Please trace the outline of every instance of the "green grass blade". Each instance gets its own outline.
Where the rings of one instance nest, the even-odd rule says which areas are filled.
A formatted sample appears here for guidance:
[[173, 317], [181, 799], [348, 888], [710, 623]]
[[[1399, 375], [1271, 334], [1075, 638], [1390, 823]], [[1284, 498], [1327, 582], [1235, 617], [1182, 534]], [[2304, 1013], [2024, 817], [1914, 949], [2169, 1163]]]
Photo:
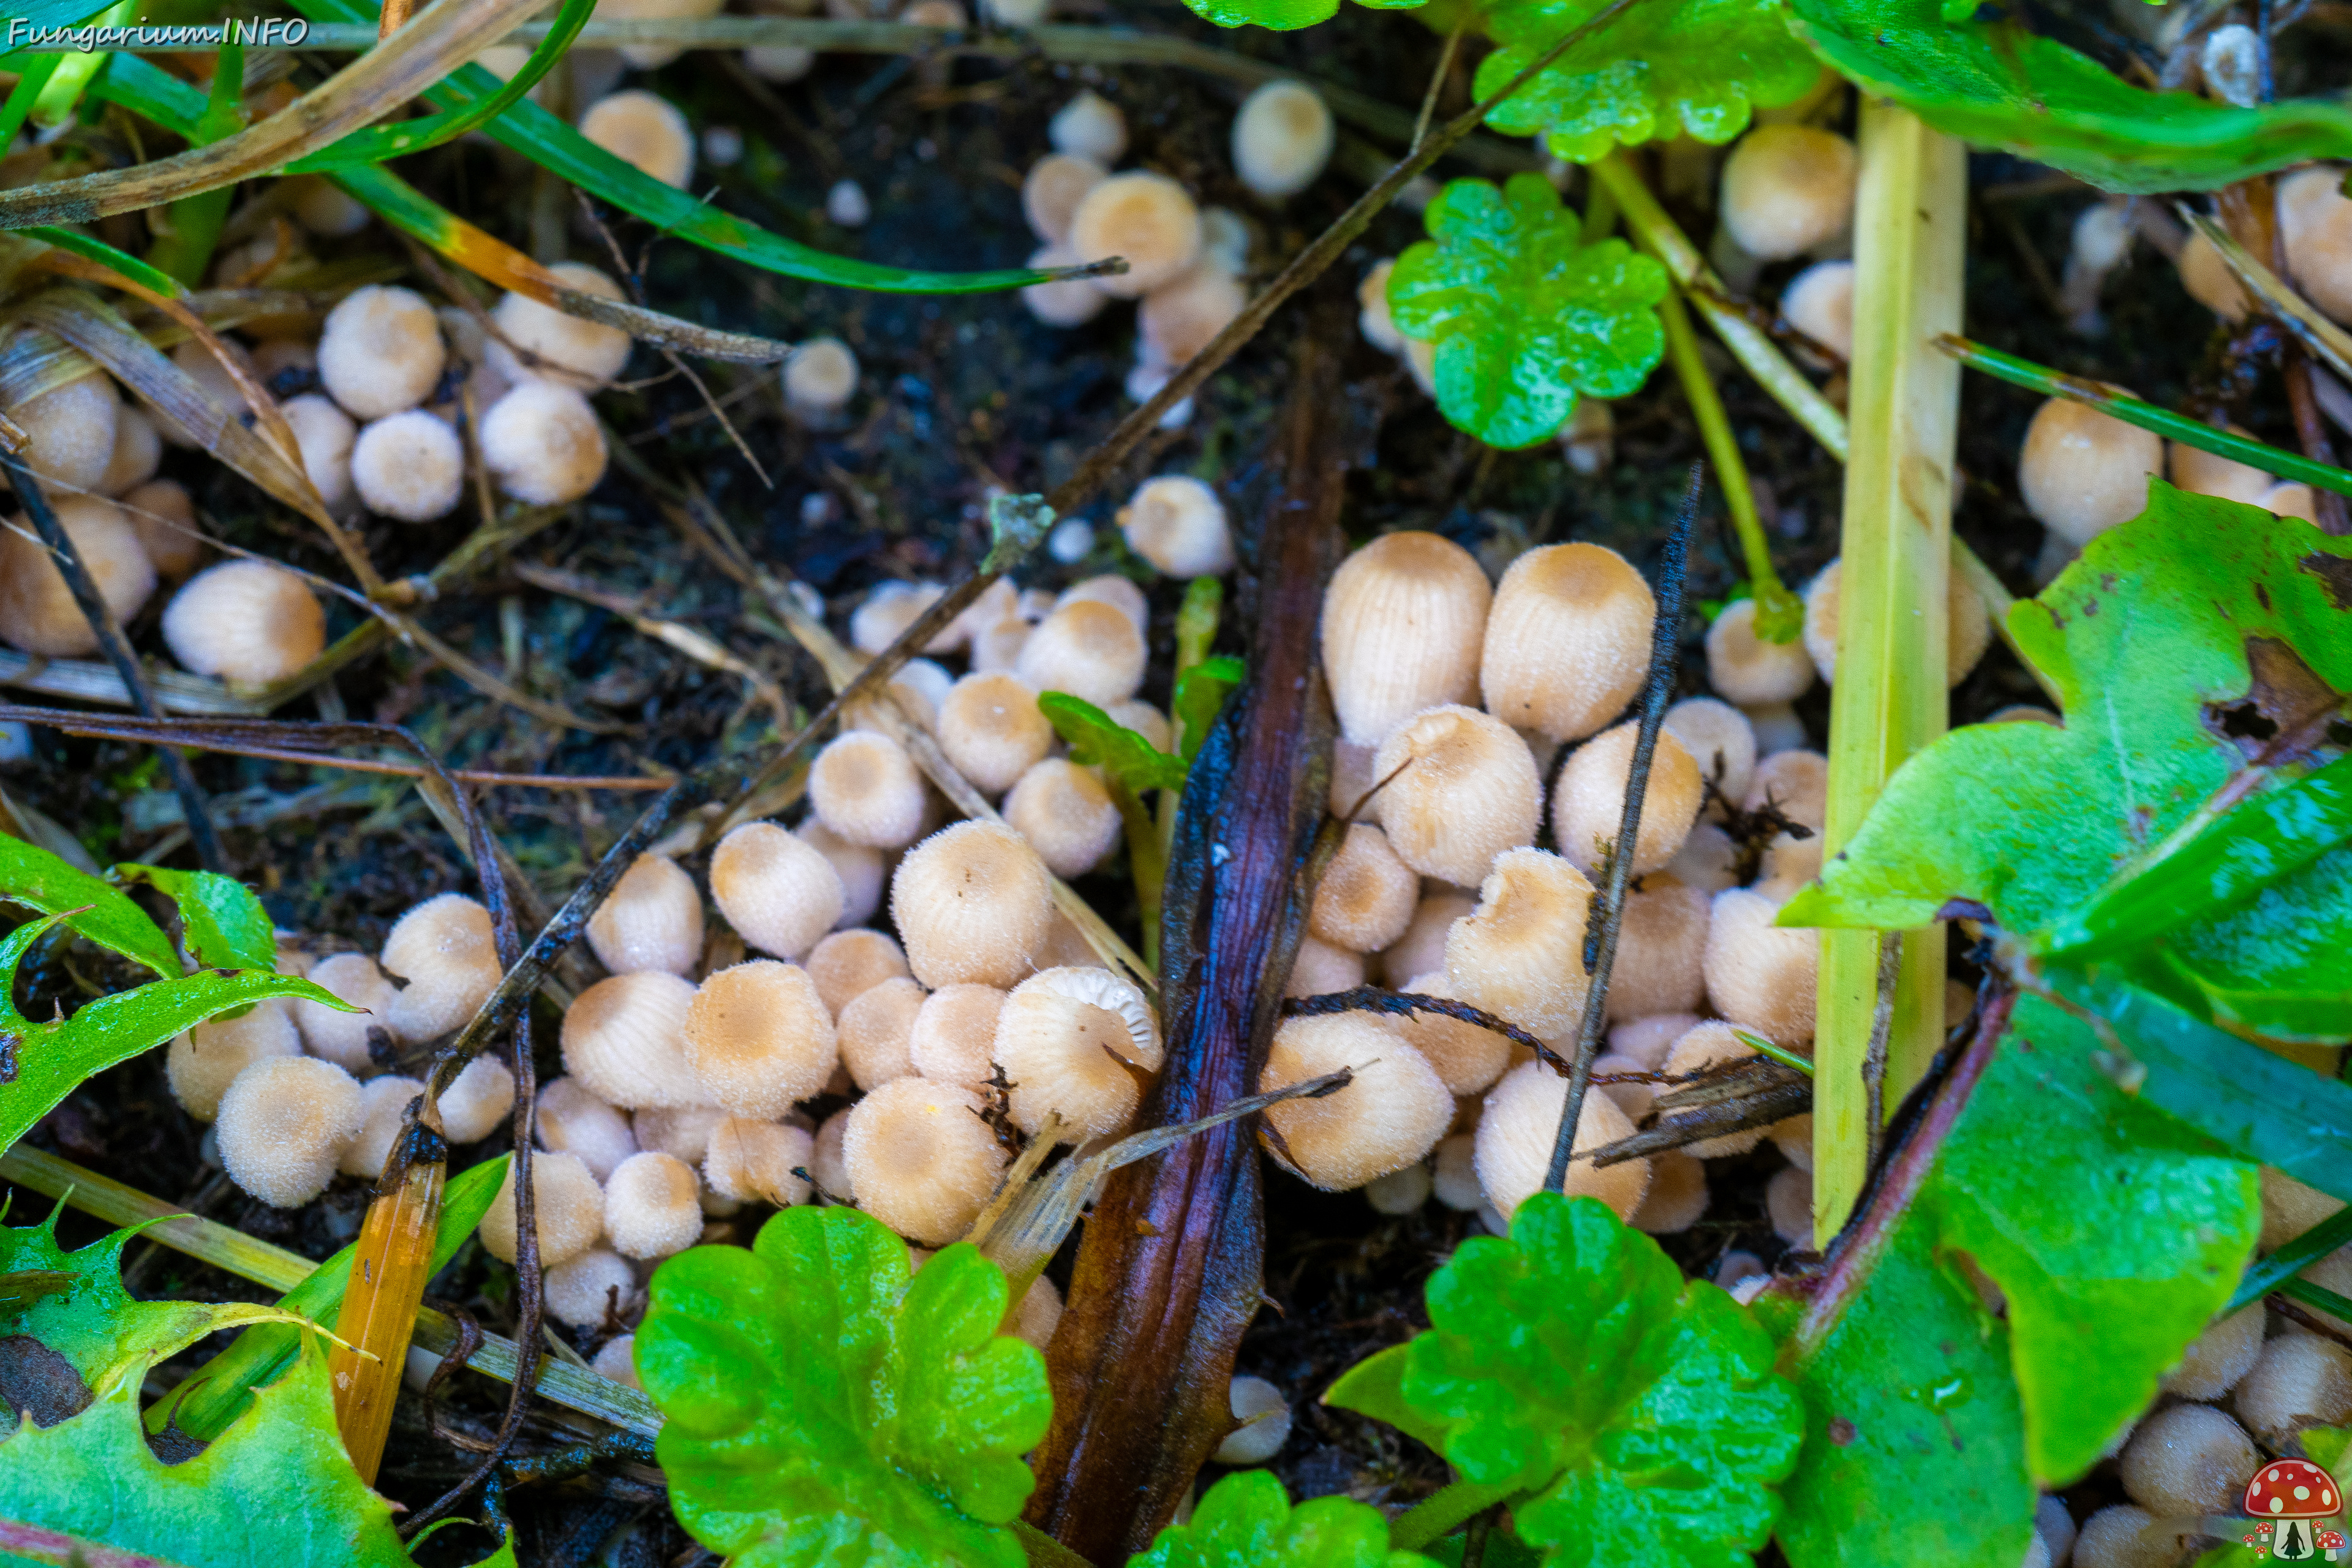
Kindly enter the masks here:
[[18, 231], [30, 238], [37, 239], [108, 268], [168, 299], [177, 299], [189, 291], [173, 276], [93, 237], [70, 229], [48, 226], [37, 226]]
[[50, 55], [32, 58], [24, 67], [17, 81], [0, 109], [0, 148], [9, 144], [23, 127], [39, 96], [64, 57]]
[[2267, 1257], [2258, 1258], [2249, 1266], [2241, 1284], [2220, 1315], [2225, 1316], [2253, 1302], [2284, 1284], [2305, 1268], [2352, 1242], [2352, 1206], [2347, 1206], [2326, 1220], [2289, 1240]]
[[[178, 199], [168, 205], [147, 259], [152, 267], [186, 286], [201, 281], [215, 251], [236, 187], [225, 185]], [[211, 89], [190, 139], [198, 145], [211, 145], [245, 129], [242, 107], [245, 51], [240, 45], [225, 45], [216, 61]]]

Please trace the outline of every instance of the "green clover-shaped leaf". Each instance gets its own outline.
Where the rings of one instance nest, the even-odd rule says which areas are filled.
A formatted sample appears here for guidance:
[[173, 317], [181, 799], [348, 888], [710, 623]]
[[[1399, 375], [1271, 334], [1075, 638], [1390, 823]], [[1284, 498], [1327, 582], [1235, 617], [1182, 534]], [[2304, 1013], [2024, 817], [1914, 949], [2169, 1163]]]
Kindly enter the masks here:
[[[1792, 102], [1816, 81], [1821, 68], [1790, 29], [1780, 0], [1656, 0], [1631, 9], [1571, 48], [1488, 115], [1488, 124], [1512, 134], [1544, 133], [1549, 150], [1573, 162], [1591, 163], [1621, 143], [1630, 145], [1686, 134], [1705, 143], [1727, 142], [1748, 125], [1752, 109]], [[1481, 100], [1504, 87], [1568, 33], [1604, 8], [1606, 0], [1502, 0], [1486, 25], [1500, 47], [1481, 63], [1475, 92]]]
[[1127, 1568], [1434, 1568], [1432, 1560], [1415, 1552], [1390, 1549], [1388, 1520], [1374, 1508], [1339, 1497], [1320, 1498], [1292, 1507], [1280, 1482], [1261, 1469], [1230, 1474], [1204, 1493], [1189, 1523], [1162, 1530], [1148, 1552], [1130, 1558]]
[[650, 1308], [635, 1344], [637, 1372], [666, 1420], [656, 1445], [678, 1519], [696, 1538], [744, 1568], [1021, 1568], [1025, 1555], [1015, 1534], [998, 1526], [1015, 1516], [1034, 1482], [1019, 1457], [1043, 1438], [1052, 1411], [1042, 1356], [1031, 1345], [994, 1332], [1006, 1310], [1004, 1276], [968, 1244], [945, 1248], [910, 1282], [908, 1247], [872, 1218], [849, 1208], [793, 1208], [769, 1220], [751, 1248], [699, 1247], [666, 1262], [653, 1278]]
[[1546, 1551], [1549, 1568], [1598, 1568], [1637, 1562], [1674, 1568], [1740, 1568], [1770, 1534], [1780, 1504], [1772, 1487], [1792, 1469], [1803, 1434], [1796, 1394], [1773, 1372], [1774, 1344], [1756, 1321], [1713, 1284], [1686, 1281], [1656, 1245], [1593, 1200], [1538, 1194], [1517, 1211], [1508, 1237], [1467, 1240], [1426, 1288], [1433, 1330], [1410, 1342], [1401, 1393], [1423, 1415], [1451, 1422], [1443, 1451], [1467, 1481], [1534, 1489], [1512, 1512], [1519, 1538]]
[[1039, 694], [1039, 709], [1069, 747], [1071, 760], [1079, 765], [1103, 767], [1118, 784], [1135, 795], [1152, 789], [1181, 789], [1187, 771], [1185, 759], [1160, 751], [1148, 737], [1118, 722], [1096, 705], [1065, 692], [1049, 691]]
[[1400, 331], [1435, 344], [1434, 379], [1439, 407], [1456, 426], [1497, 447], [1524, 447], [1549, 437], [1568, 419], [1579, 393], [1615, 398], [1635, 391], [1664, 354], [1664, 331], [1654, 309], [1670, 285], [1664, 268], [1616, 239], [1583, 246], [1579, 223], [1546, 179], [1525, 173], [1501, 187], [1474, 179], [1454, 180], [1433, 202], [1424, 218], [1433, 239], [1414, 245], [1399, 259], [1389, 282], [1390, 310]]

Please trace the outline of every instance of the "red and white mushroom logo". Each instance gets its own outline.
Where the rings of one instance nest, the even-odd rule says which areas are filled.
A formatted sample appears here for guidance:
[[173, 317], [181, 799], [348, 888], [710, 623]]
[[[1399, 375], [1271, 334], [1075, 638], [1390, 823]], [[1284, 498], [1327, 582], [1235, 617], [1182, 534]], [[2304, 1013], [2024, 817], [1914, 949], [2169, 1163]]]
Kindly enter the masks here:
[[2322, 1468], [2305, 1459], [2278, 1459], [2263, 1467], [2248, 1484], [2244, 1498], [2245, 1511], [2253, 1518], [2273, 1521], [2274, 1531], [2269, 1554], [2282, 1562], [2338, 1560], [2343, 1551], [2341, 1534], [2320, 1528], [2316, 1522], [2329, 1519], [2338, 1511], [2342, 1500], [2333, 1477]]

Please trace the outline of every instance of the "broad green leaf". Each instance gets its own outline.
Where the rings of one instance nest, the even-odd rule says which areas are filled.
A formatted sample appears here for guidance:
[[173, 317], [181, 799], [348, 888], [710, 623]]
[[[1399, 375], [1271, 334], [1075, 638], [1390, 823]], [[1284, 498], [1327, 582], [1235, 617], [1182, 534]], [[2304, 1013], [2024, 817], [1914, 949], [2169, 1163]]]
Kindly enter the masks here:
[[[1540, 1568], [1541, 1555], [1525, 1544], [1509, 1529], [1507, 1522], [1497, 1521], [1487, 1536], [1478, 1568]], [[1466, 1552], [1467, 1535], [1458, 1532], [1431, 1544], [1425, 1555], [1443, 1568], [1459, 1568]]]
[[1185, 4], [1197, 15], [1223, 27], [1235, 27], [1253, 25], [1276, 31], [1292, 31], [1314, 26], [1331, 18], [1339, 11], [1338, 0], [1185, 0]]
[[[2151, 482], [2148, 509], [2138, 519], [2099, 535], [2041, 596], [2014, 605], [2009, 622], [2021, 651], [2056, 684], [2065, 726], [1982, 725], [1956, 731], [1903, 764], [1847, 848], [1781, 911], [1780, 923], [1898, 929], [1934, 921], [1953, 899], [1984, 904], [2003, 929], [2026, 938], [2067, 926], [2211, 803], [2234, 791], [2290, 783], [2313, 758], [2264, 759], [2265, 773], [2250, 773], [2263, 729], [2305, 731], [2352, 691], [2352, 601], [2341, 585], [2352, 567], [2352, 545], [2296, 520]], [[2352, 944], [2352, 847], [2337, 847], [2245, 898], [2250, 877], [2231, 881], [2232, 909], [2174, 926], [2134, 960], [2138, 981], [2179, 1005], [2250, 1034], [2288, 1040], [2338, 1040], [2352, 1033], [2352, 967], [2336, 961]]]
[[[1550, 152], [1574, 162], [1590, 163], [1618, 146], [1687, 135], [1706, 143], [1725, 143], [1747, 127], [1752, 109], [1792, 102], [1814, 85], [1820, 68], [1790, 29], [1779, 0], [1654, 0], [1628, 11], [1577, 45], [1487, 116], [1489, 125], [1510, 134], [1543, 133]], [[1606, 0], [1499, 0], [1485, 24], [1499, 47], [1482, 62], [1475, 79], [1475, 95], [1482, 99], [1500, 89], [1570, 32], [1605, 8]]]
[[1070, 760], [1081, 766], [1101, 766], [1120, 784], [1136, 795], [1150, 789], [1181, 789], [1186, 771], [1184, 760], [1158, 750], [1146, 736], [1116, 721], [1095, 705], [1064, 692], [1049, 691], [1039, 695], [1038, 706], [1070, 749]]
[[1630, 1229], [1596, 1200], [1538, 1194], [1515, 1215], [1509, 1237], [1466, 1240], [1426, 1287], [1433, 1330], [1410, 1342], [1401, 1394], [1423, 1420], [1450, 1423], [1442, 1451], [1467, 1481], [1535, 1490], [1512, 1510], [1517, 1532], [1555, 1568], [1593, 1568], [1638, 1562], [1684, 1568], [1727, 1568], [1747, 1563], [1770, 1533], [1780, 1503], [1771, 1487], [1790, 1473], [1802, 1436], [1794, 1391], [1772, 1372], [1772, 1342], [1752, 1317], [1711, 1283], [1687, 1281], [1652, 1239]]
[[1016, 1516], [1034, 1481], [1020, 1457], [1043, 1438], [1052, 1410], [1041, 1354], [1022, 1341], [995, 1335], [1008, 1298], [1004, 1276], [968, 1244], [941, 1250], [910, 1283], [907, 1246], [873, 1219], [850, 1208], [790, 1208], [767, 1222], [751, 1247], [698, 1247], [665, 1262], [652, 1280], [651, 1305], [635, 1342], [638, 1374], [666, 1419], [656, 1445], [677, 1518], [697, 1539], [745, 1568], [1021, 1568], [1025, 1555], [1016, 1535], [998, 1526]]
[[1162, 1530], [1147, 1552], [1129, 1558], [1128, 1568], [1434, 1568], [1430, 1559], [1415, 1552], [1390, 1550], [1388, 1520], [1376, 1509], [1341, 1497], [1323, 1497], [1292, 1507], [1281, 1482], [1261, 1469], [1226, 1475], [1202, 1496], [1189, 1523]]
[[1234, 656], [1214, 656], [1183, 670], [1176, 681], [1171, 702], [1171, 717], [1182, 725], [1178, 745], [1184, 763], [1188, 766], [1195, 759], [1226, 696], [1246, 678], [1244, 661]]
[[1446, 1435], [1454, 1425], [1451, 1419], [1427, 1417], [1404, 1396], [1403, 1384], [1410, 1343], [1389, 1347], [1356, 1363], [1331, 1384], [1323, 1396], [1323, 1403], [1387, 1423], [1428, 1446], [1442, 1451]]
[[1797, 31], [1823, 60], [1872, 94], [1894, 99], [1941, 131], [1979, 145], [2006, 149], [2111, 191], [2147, 194], [2220, 186], [2308, 160], [2352, 155], [2352, 109], [2340, 100], [2300, 100], [2246, 110], [2187, 92], [2153, 92], [2126, 83], [2087, 57], [2007, 20], [1945, 22], [1938, 0], [1789, 0]]
[[[304, 1335], [299, 1324], [274, 1322], [249, 1328], [226, 1349], [197, 1369], [144, 1413], [148, 1430], [159, 1432], [170, 1426], [200, 1441], [214, 1438], [251, 1404], [250, 1391], [277, 1379], [299, 1352]], [[482, 1219], [501, 1184], [511, 1155], [499, 1155], [450, 1179], [445, 1190], [429, 1273], [436, 1273], [449, 1263]], [[334, 1254], [278, 1302], [278, 1310], [331, 1330], [339, 1315], [357, 1248], [356, 1243]]]
[[111, 950], [165, 977], [180, 976], [184, 967], [168, 937], [127, 894], [103, 879], [79, 870], [51, 853], [12, 837], [0, 836], [0, 898], [53, 916], [63, 915], [74, 933]]
[[19, 927], [0, 942], [0, 1150], [5, 1150], [88, 1077], [173, 1037], [205, 1019], [274, 997], [301, 997], [348, 1012], [354, 1009], [307, 980], [264, 972], [205, 973], [156, 982], [88, 1003], [68, 1019], [32, 1023], [16, 1011], [12, 995], [16, 967], [32, 943], [62, 919], [55, 916]]
[[256, 969], [273, 973], [278, 963], [273, 923], [254, 893], [232, 878], [204, 870], [193, 871], [124, 863], [110, 868], [110, 879], [121, 883], [146, 883], [174, 900], [183, 922], [184, 945], [199, 964], [216, 969]]
[[1583, 246], [1579, 218], [1564, 208], [1549, 180], [1523, 173], [1501, 188], [1474, 178], [1447, 184], [1424, 215], [1431, 240], [1414, 244], [1400, 258], [1388, 283], [1391, 311], [1401, 332], [1435, 344], [1434, 379], [1440, 408], [1453, 424], [1494, 447], [1521, 447], [1544, 440], [1567, 421], [1580, 393], [1612, 398], [1634, 392], [1664, 355], [1664, 330], [1654, 309], [1670, 286], [1663, 266], [1615, 238]]

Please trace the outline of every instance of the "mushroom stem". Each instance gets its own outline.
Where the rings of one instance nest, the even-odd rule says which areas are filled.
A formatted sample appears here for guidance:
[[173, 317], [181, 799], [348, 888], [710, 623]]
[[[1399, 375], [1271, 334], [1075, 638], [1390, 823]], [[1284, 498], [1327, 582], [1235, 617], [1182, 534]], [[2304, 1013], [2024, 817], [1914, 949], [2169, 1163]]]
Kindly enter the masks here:
[[1758, 637], [1775, 643], [1792, 642], [1802, 631], [1802, 605], [1777, 576], [1736, 437], [1718, 393], [1702, 358], [1699, 342], [1679, 290], [1670, 290], [1658, 305], [1668, 353], [1715, 470], [1740, 543], [1757, 607], [1755, 625]]
[[1637, 840], [1652, 762], [1673, 691], [1678, 664], [1688, 550], [1706, 474], [1703, 462], [1695, 464], [1661, 563], [1650, 669], [1642, 699], [1639, 724], [1619, 830], [1609, 858], [1598, 921], [1588, 918], [1581, 962], [1591, 980], [1570, 1067], [1569, 1089], [1544, 1188], [1556, 1193], [1562, 1191], [1581, 1111], [1605, 1026], [1607, 993], [1633, 869], [1632, 847]]
[[[0, 450], [0, 466], [47, 548], [140, 715], [152, 720], [163, 714], [121, 627], [49, 503], [38, 481], [19, 456]], [[184, 823], [199, 857], [208, 869], [224, 870], [228, 863], [206, 802], [182, 752], [169, 746], [158, 748], [183, 810]]]

